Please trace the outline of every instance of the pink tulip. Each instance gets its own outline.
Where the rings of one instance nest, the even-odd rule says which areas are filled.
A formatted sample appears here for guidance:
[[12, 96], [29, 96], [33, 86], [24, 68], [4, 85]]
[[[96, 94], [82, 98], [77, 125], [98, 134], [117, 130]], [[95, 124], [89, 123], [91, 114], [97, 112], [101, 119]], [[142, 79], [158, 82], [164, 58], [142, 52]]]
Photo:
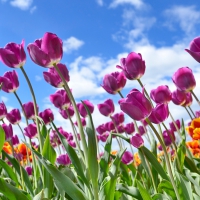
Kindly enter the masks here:
[[[181, 127], [181, 125], [180, 120], [176, 120], [175, 123], [177, 125], [175, 126], [173, 122], [170, 122], [169, 125], [171, 130], [173, 131], [177, 131], [177, 129], [178, 128], [179, 130]], [[176, 126], [178, 127], [176, 128]]]
[[112, 120], [114, 120], [114, 121], [117, 126], [122, 124], [123, 122], [124, 124], [125, 116], [124, 118], [124, 113], [122, 112], [118, 113], [117, 113], [112, 116]]
[[70, 165], [71, 163], [71, 161], [68, 155], [66, 154], [62, 154], [58, 156], [57, 159], [56, 158], [58, 164], [63, 165]]
[[[89, 109], [90, 113], [92, 114], [94, 110], [94, 105], [88, 100], [84, 100], [83, 103], [78, 103], [77, 105], [80, 115], [84, 118], [88, 115], [87, 110], [86, 112], [85, 106]], [[84, 107], [84, 103], [85, 105]]]
[[6, 141], [11, 141], [13, 136], [13, 129], [11, 124], [8, 125], [4, 123], [4, 124], [1, 125], [5, 133], [5, 137]]
[[28, 175], [31, 176], [32, 174], [32, 167], [30, 166], [26, 166], [25, 169]]
[[193, 101], [193, 100], [192, 96], [190, 92], [187, 92], [186, 94], [186, 98], [184, 104], [181, 105], [185, 107], [186, 107], [191, 105]]
[[186, 93], [181, 91], [177, 89], [173, 92], [172, 93], [172, 102], [176, 105], [183, 105], [185, 103], [186, 99]]
[[128, 165], [132, 163], [134, 159], [133, 156], [133, 154], [131, 152], [127, 151], [125, 151], [122, 157], [122, 160], [121, 161], [126, 165]]
[[26, 61], [26, 55], [24, 49], [24, 40], [22, 40], [21, 44], [12, 43], [8, 43], [4, 48], [0, 48], [0, 59], [3, 63], [9, 67], [14, 68], [18, 68], [23, 67]]
[[29, 53], [30, 57], [34, 63], [43, 67], [49, 67], [47, 68], [53, 67], [53, 64], [55, 64], [59, 63], [62, 58], [63, 54], [62, 44], [62, 40], [59, 38], [58, 38], [56, 34], [50, 33], [48, 32], [44, 34], [43, 38], [39, 39], [38, 39], [33, 43], [29, 44], [27, 48]]
[[109, 99], [108, 98], [105, 102], [97, 105], [98, 108], [100, 113], [105, 116], [108, 117], [106, 116], [111, 116], [114, 112], [115, 108], [114, 105], [113, 100]]
[[7, 113], [6, 117], [9, 122], [14, 125], [19, 123], [21, 120], [21, 115], [19, 109], [15, 109], [11, 110], [11, 111]]
[[45, 109], [45, 110], [39, 113], [39, 117], [41, 117], [46, 125], [50, 123], [52, 123], [50, 122], [54, 120], [54, 116], [52, 110], [50, 109]]
[[1, 120], [6, 117], [7, 113], [7, 109], [3, 101], [2, 102], [1, 104], [0, 102], [0, 120]]
[[[73, 117], [74, 114], [74, 110], [72, 106], [70, 106], [69, 108], [67, 108], [65, 110], [59, 110], [59, 113], [61, 114], [64, 119], [68, 119], [69, 118], [69, 116], [71, 117]], [[67, 111], [68, 111], [69, 114], [69, 116], [68, 116]], [[66, 111], [66, 110], [68, 110]]]
[[32, 123], [33, 124], [30, 124], [26, 127], [24, 129], [24, 135], [25, 135], [29, 138], [31, 139], [35, 137], [36, 137], [37, 133], [37, 126], [36, 125]]
[[140, 134], [135, 133], [137, 134], [133, 135], [130, 139], [130, 143], [136, 148], [139, 148], [144, 145], [144, 143], [143, 139]]
[[[23, 103], [23, 107], [25, 114], [26, 118], [29, 119], [34, 119], [35, 117], [34, 106], [33, 102], [28, 102], [24, 104]], [[37, 107], [37, 110], [39, 110], [39, 107]]]
[[125, 132], [130, 135], [134, 133], [135, 132], [135, 128], [133, 123], [131, 122], [132, 123], [127, 123], [124, 128]]
[[173, 131], [170, 130], [166, 131], [166, 129], [163, 133], [163, 136], [164, 142], [166, 146], [170, 146], [171, 145], [174, 140], [175, 142], [175, 136]]

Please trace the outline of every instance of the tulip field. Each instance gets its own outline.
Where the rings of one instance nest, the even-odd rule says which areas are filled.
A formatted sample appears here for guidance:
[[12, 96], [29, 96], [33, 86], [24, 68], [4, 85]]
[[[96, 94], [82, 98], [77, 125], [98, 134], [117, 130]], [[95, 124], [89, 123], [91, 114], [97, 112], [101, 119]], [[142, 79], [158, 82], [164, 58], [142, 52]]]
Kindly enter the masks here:
[[[141, 79], [146, 69], [145, 60], [142, 56], [142, 52], [130, 52], [126, 58], [121, 58], [116, 68], [122, 70], [106, 74], [103, 78], [101, 86], [107, 93], [108, 98], [103, 102], [98, 102], [97, 106], [98, 112], [109, 120], [105, 123], [94, 126], [93, 117], [94, 105], [90, 99], [77, 102], [73, 95], [73, 88], [69, 88], [70, 72], [66, 65], [62, 63], [63, 51], [63, 41], [54, 33], [46, 32], [42, 38], [36, 40], [25, 47], [24, 40], [20, 44], [8, 43], [4, 48], [0, 48], [0, 61], [8, 67], [13, 69], [4, 73], [0, 78], [0, 84], [1, 92], [13, 93], [18, 102], [21, 109], [13, 109], [8, 112], [6, 103], [2, 101], [0, 107], [0, 199], [5, 200], [140, 200], [200, 200], [200, 112], [191, 108], [192, 104], [200, 104], [198, 97], [195, 93], [196, 79], [190, 67], [181, 67], [175, 71], [171, 79], [177, 88], [173, 91], [166, 85], [159, 85], [148, 92]], [[50, 108], [40, 111], [32, 84], [30, 80], [31, 75], [26, 72], [26, 63], [27, 55], [37, 65], [47, 69], [43, 74], [45, 82], [57, 89], [55, 93], [50, 95], [49, 99], [63, 118], [70, 123], [71, 127], [68, 131], [54, 122], [54, 114]], [[18, 70], [21, 70], [29, 89], [25, 94], [30, 94], [30, 102], [22, 102], [17, 92], [19, 87]], [[189, 47], [185, 52], [190, 54], [196, 61], [200, 63], [200, 36], [192, 40]], [[173, 112], [169, 107], [170, 102], [187, 111], [190, 121], [187, 125], [183, 119], [174, 119]], [[127, 80], [138, 82], [140, 89], [132, 88], [124, 97], [121, 91], [126, 86]], [[114, 95], [119, 95], [119, 106], [122, 112], [115, 112]], [[22, 138], [14, 132], [13, 126], [18, 126], [21, 131]], [[25, 129], [21, 127], [22, 120], [26, 125]], [[113, 148], [113, 143], [117, 144], [119, 148]], [[167, 118], [171, 123], [166, 123]], [[130, 122], [126, 123], [127, 117]]]

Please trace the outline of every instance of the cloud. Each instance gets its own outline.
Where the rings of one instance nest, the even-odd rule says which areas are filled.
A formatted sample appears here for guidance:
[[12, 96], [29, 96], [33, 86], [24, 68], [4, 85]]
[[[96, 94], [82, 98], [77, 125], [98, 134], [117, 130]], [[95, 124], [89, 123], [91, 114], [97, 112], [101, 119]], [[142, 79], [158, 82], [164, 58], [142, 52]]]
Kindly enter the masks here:
[[9, 99], [7, 97], [3, 96], [1, 96], [1, 99], [4, 103], [8, 101]]
[[66, 53], [70, 53], [74, 50], [78, 50], [83, 44], [84, 46], [84, 41], [78, 39], [72, 36], [72, 37], [69, 38], [63, 41], [63, 51]]
[[182, 6], [174, 6], [164, 11], [164, 15], [167, 17], [167, 21], [165, 22], [165, 26], [166, 26], [171, 30], [176, 30], [178, 24], [184, 33], [189, 36], [190, 35], [194, 35], [196, 30], [196, 26], [200, 23], [199, 19], [200, 17], [200, 13], [196, 8], [195, 6], [184, 6], [180, 5]]
[[97, 4], [101, 6], [103, 6], [103, 0], [96, 0]]
[[22, 9], [20, 10], [25, 10], [29, 9], [33, 1], [34, 0], [14, 0], [10, 2], [11, 5], [15, 7]]
[[110, 5], [111, 8], [115, 8], [121, 5], [123, 5], [128, 4], [133, 6], [138, 9], [142, 7], [143, 5], [144, 7], [144, 4], [142, 0], [113, 0], [111, 4]]
[[35, 6], [33, 6], [30, 10], [31, 15], [32, 14], [36, 11], [37, 7]]
[[37, 75], [35, 77], [36, 82], [37, 81], [41, 81], [42, 79], [42, 77]]

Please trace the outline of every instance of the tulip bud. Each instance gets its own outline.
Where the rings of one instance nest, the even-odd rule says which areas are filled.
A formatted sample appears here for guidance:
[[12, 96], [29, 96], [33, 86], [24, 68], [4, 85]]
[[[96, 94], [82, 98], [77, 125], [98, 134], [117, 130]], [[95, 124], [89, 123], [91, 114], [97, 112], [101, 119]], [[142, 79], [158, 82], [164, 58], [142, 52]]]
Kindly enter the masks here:
[[28, 175], [31, 176], [32, 174], [32, 167], [30, 166], [26, 166], [25, 169]]
[[144, 143], [143, 139], [140, 134], [137, 133], [130, 138], [130, 142], [135, 148], [139, 148], [144, 145]]
[[52, 123], [50, 122], [54, 120], [54, 116], [52, 110], [50, 109], [45, 109], [44, 111], [39, 113], [39, 118], [40, 116], [43, 120], [45, 124], [46, 125], [50, 123]]
[[118, 113], [117, 113], [111, 117], [114, 121], [117, 126], [120, 125], [124, 122], [125, 118], [124, 117], [124, 113], [122, 112]]
[[135, 128], [133, 123], [127, 123], [124, 128], [125, 132], [130, 135], [134, 133], [135, 132]]
[[193, 100], [192, 96], [190, 92], [187, 92], [186, 94], [186, 98], [184, 104], [181, 105], [185, 107], [186, 107], [191, 105], [193, 101]]
[[62, 154], [58, 156], [57, 159], [56, 158], [58, 164], [63, 165], [67, 165], [71, 164], [71, 161], [68, 155], [66, 154]]
[[105, 116], [111, 116], [113, 113], [115, 109], [114, 106], [113, 100], [109, 99], [107, 99], [104, 103], [100, 104], [97, 105], [100, 113]]
[[[70, 117], [73, 117], [74, 113], [74, 110], [72, 106], [69, 106], [71, 107], [64, 109], [66, 110], [59, 110], [59, 112], [62, 116], [64, 119], [68, 119], [70, 115]], [[69, 114], [69, 115], [68, 117], [67, 111]]]
[[[84, 128], [86, 126], [86, 122], [85, 118], [81, 118], [81, 123]], [[73, 123], [78, 127], [78, 122]]]
[[125, 151], [122, 157], [122, 162], [126, 165], [128, 165], [132, 163], [134, 159], [133, 156], [133, 154], [131, 152], [127, 151]]
[[2, 102], [1, 104], [0, 102], [0, 120], [2, 120], [5, 116], [6, 118], [7, 113], [7, 109], [3, 101]]
[[[23, 107], [25, 114], [26, 118], [29, 119], [34, 119], [35, 117], [34, 106], [33, 102], [28, 102], [24, 104], [23, 103]], [[38, 106], [37, 109], [38, 110], [39, 110]]]
[[[170, 128], [172, 131], [177, 131], [177, 128], [180, 129], [181, 128], [181, 123], [180, 123], [180, 120], [177, 120], [175, 122], [171, 122], [169, 123]], [[174, 123], [177, 125], [175, 126]], [[178, 127], [176, 128], [176, 127]]]
[[174, 140], [175, 142], [175, 136], [173, 131], [170, 130], [166, 131], [166, 129], [163, 133], [163, 136], [164, 142], [166, 146], [170, 146], [171, 145]]
[[141, 136], [145, 134], [147, 132], [144, 127], [145, 126], [139, 126], [138, 129], [139, 133]]
[[13, 135], [13, 131], [12, 126], [11, 124], [7, 125], [6, 124], [2, 124], [2, 128], [3, 128], [5, 133], [5, 137], [6, 141], [8, 141], [12, 140]]
[[[78, 103], [77, 105], [80, 115], [84, 118], [88, 115], [87, 110], [86, 112], [85, 106], [89, 109], [90, 113], [92, 114], [94, 110], [94, 106], [90, 101], [86, 100], [84, 100], [83, 103]], [[84, 107], [84, 103], [85, 105]]]
[[96, 129], [97, 132], [101, 135], [102, 135], [107, 131], [105, 125], [103, 124], [101, 125], [99, 125]]
[[173, 93], [172, 91], [172, 102], [176, 105], [183, 105], [185, 103], [186, 99], [186, 93], [181, 91], [177, 89], [177, 91], [176, 89]]
[[6, 117], [9, 122], [14, 125], [19, 123], [21, 121], [21, 117], [19, 109], [14, 109], [12, 110], [8, 113], [7, 113]]
[[29, 138], [31, 139], [35, 137], [37, 134], [37, 128], [35, 124], [29, 124], [28, 126], [24, 128], [24, 135], [25, 135]]

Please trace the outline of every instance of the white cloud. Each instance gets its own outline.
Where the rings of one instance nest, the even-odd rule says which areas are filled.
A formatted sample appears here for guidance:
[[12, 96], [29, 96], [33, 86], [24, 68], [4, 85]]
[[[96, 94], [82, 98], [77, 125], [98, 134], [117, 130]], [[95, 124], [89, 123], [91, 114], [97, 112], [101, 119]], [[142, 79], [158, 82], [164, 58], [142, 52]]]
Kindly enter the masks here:
[[97, 5], [103, 6], [103, 0], [97, 0], [95, 1], [99, 4]]
[[37, 7], [35, 6], [33, 6], [30, 10], [31, 15], [32, 14], [36, 11]]
[[110, 5], [111, 8], [115, 8], [121, 5], [129, 4], [130, 5], [134, 6], [134, 7], [139, 9], [140, 8], [143, 6], [144, 6], [144, 4], [142, 0], [113, 0], [111, 4]]
[[66, 53], [71, 53], [71, 51], [76, 50], [78, 50], [83, 44], [84, 46], [84, 41], [78, 39], [72, 36], [72, 37], [69, 38], [63, 41], [63, 51]]
[[10, 2], [11, 5], [15, 7], [22, 9], [20, 10], [25, 10], [29, 9], [33, 1], [34, 0], [14, 0]]
[[176, 30], [178, 24], [182, 30], [183, 31], [188, 35], [195, 34], [195, 28], [200, 22], [199, 17], [200, 19], [200, 13], [196, 8], [195, 6], [173, 6], [173, 7], [164, 11], [164, 14], [167, 18], [165, 25], [172, 30]]
[[3, 96], [1, 96], [1, 99], [4, 103], [8, 101], [9, 99], [7, 97]]
[[35, 77], [36, 82], [37, 81], [43, 80], [42, 79], [42, 77], [37, 75]]

